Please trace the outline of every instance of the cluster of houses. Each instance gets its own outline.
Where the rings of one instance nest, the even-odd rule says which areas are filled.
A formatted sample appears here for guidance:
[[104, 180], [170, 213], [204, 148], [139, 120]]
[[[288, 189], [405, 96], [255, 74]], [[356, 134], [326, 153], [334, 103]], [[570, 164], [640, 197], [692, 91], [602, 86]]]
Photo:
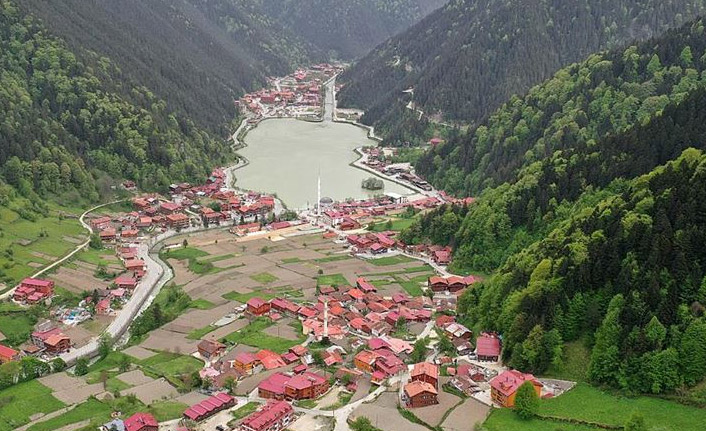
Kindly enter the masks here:
[[244, 419], [240, 426], [240, 431], [277, 431], [284, 430], [293, 420], [295, 415], [292, 405], [285, 401], [270, 400], [262, 407]]
[[428, 286], [434, 293], [457, 293], [462, 291], [471, 285], [481, 280], [479, 277], [471, 275], [465, 277], [457, 276], [442, 277], [440, 276], [431, 276], [428, 280]]
[[15, 289], [13, 293], [13, 300], [19, 303], [26, 304], [36, 304], [48, 299], [54, 295], [54, 281], [35, 278], [24, 278]]
[[242, 113], [246, 114], [255, 121], [266, 117], [291, 116], [293, 112], [308, 108], [319, 108], [322, 104], [321, 85], [327, 80], [342, 71], [342, 66], [324, 63], [312, 66], [308, 69], [299, 69], [287, 76], [277, 79], [270, 79], [268, 88], [261, 89], [255, 92], [246, 94], [238, 100], [236, 104]]

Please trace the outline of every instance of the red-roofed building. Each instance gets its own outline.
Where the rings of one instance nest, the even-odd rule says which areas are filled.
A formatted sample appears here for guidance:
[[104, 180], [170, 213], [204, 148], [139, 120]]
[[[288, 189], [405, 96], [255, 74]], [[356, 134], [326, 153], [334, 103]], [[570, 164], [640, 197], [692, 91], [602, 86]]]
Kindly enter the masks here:
[[538, 396], [541, 396], [541, 392], [543, 385], [531, 374], [526, 374], [516, 370], [509, 370], [502, 373], [490, 381], [491, 391], [491, 399], [496, 403], [503, 407], [513, 407], [515, 403], [515, 397], [517, 391], [521, 385], [528, 381], [532, 383]]
[[491, 361], [495, 362], [499, 359], [501, 351], [501, 344], [499, 338], [493, 335], [482, 332], [476, 341], [476, 353], [479, 361]]
[[438, 404], [438, 392], [436, 388], [430, 384], [422, 381], [413, 381], [404, 385], [403, 394], [403, 401], [407, 407], [412, 408], [426, 407], [427, 406]]
[[156, 419], [150, 414], [146, 413], [137, 413], [124, 420], [125, 431], [158, 431], [158, 423]]
[[236, 400], [231, 396], [225, 393], [218, 393], [186, 409], [183, 414], [183, 417], [196, 422], [201, 421], [221, 411], [235, 406]]
[[441, 265], [448, 265], [451, 261], [451, 251], [446, 249], [441, 249], [443, 250], [438, 250], [433, 252], [432, 259], [436, 264]]
[[253, 297], [247, 301], [247, 311], [251, 314], [258, 316], [263, 315], [269, 312], [271, 307], [269, 303], [258, 297]]
[[367, 350], [363, 350], [354, 356], [354, 364], [356, 368], [364, 372], [372, 373], [376, 370], [374, 369], [376, 358], [377, 360], [378, 355], [371, 351]]
[[144, 260], [140, 259], [129, 259], [131, 260], [127, 260], [124, 264], [127, 270], [130, 271], [136, 271], [145, 270], [145, 264]]
[[189, 217], [182, 213], [176, 213], [174, 214], [170, 214], [166, 216], [167, 225], [172, 228], [176, 229], [189, 227], [190, 222]]
[[240, 431], [278, 431], [287, 427], [294, 416], [294, 411], [291, 405], [285, 401], [269, 401], [266, 405], [246, 418], [240, 425]]
[[200, 355], [204, 358], [209, 359], [219, 356], [225, 352], [226, 346], [223, 344], [215, 340], [201, 340], [197, 346], [198, 351]]
[[433, 276], [428, 278], [428, 286], [435, 292], [442, 292], [448, 290], [448, 282], [445, 278], [438, 276]]
[[35, 303], [52, 296], [54, 291], [54, 281], [32, 278], [25, 278], [15, 290], [13, 294], [13, 300], [20, 302]]
[[359, 277], [356, 281], [356, 285], [359, 289], [365, 293], [376, 292], [377, 290], [374, 285], [373, 285], [364, 278], [363, 277]]
[[136, 278], [131, 275], [121, 275], [114, 280], [114, 285], [118, 288], [133, 290], [137, 287], [138, 281]]
[[439, 370], [438, 365], [426, 362], [422, 362], [420, 363], [414, 364], [413, 368], [410, 374], [411, 381], [419, 381], [428, 383], [434, 386], [434, 388], [438, 388]]
[[260, 397], [268, 399], [284, 399], [291, 400], [314, 399], [324, 394], [329, 388], [329, 383], [325, 378], [317, 374], [305, 371], [305, 372], [291, 376], [281, 373], [276, 373], [261, 382], [258, 386], [258, 393]]
[[263, 349], [255, 355], [262, 364], [266, 370], [270, 370], [286, 366], [286, 364], [280, 355], [268, 350]]
[[260, 362], [258, 358], [252, 353], [248, 352], [241, 352], [236, 355], [233, 361], [232, 367], [242, 374], [249, 375], [253, 373], [255, 367]]
[[0, 344], [0, 364], [6, 363], [12, 361], [19, 360], [19, 352], [11, 348], [4, 345]]
[[71, 346], [71, 342], [69, 337], [62, 333], [54, 334], [47, 338], [44, 342], [45, 347], [47, 353], [57, 355], [69, 351]]

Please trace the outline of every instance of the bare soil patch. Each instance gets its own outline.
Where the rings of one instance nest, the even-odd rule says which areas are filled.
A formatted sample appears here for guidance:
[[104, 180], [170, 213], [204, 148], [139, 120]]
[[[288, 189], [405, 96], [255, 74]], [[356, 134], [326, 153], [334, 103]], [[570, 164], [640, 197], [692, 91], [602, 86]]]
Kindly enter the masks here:
[[439, 404], [431, 406], [419, 408], [410, 409], [415, 415], [423, 421], [433, 426], [435, 426], [439, 424], [447, 411], [455, 406], [461, 399], [458, 397], [442, 390], [439, 390], [438, 398]]
[[298, 418], [295, 422], [289, 425], [286, 429], [293, 431], [332, 431], [335, 425], [335, 421], [332, 417], [316, 416], [308, 414], [304, 414]]
[[74, 293], [81, 293], [98, 288], [104, 289], [107, 288], [110, 283], [107, 281], [100, 280], [93, 277], [93, 272], [83, 269], [74, 269], [63, 266], [58, 269], [56, 273], [52, 274], [50, 278], [55, 281], [57, 285], [61, 286]]
[[185, 404], [189, 406], [197, 404], [204, 400], [210, 398], [206, 395], [196, 391], [192, 391], [181, 395], [175, 399], [176, 402], [180, 402]]
[[476, 424], [480, 424], [484, 422], [490, 410], [490, 407], [478, 401], [473, 398], [469, 398], [462, 404], [452, 411], [441, 426], [445, 431], [453, 431], [461, 429], [475, 429]]
[[198, 341], [187, 339], [185, 335], [169, 331], [159, 328], [159, 329], [152, 331], [147, 339], [140, 344], [140, 346], [146, 349], [160, 350], [162, 351], [177, 352], [185, 355], [189, 355], [196, 352]]
[[354, 410], [350, 418], [367, 417], [372, 423], [376, 427], [384, 431], [397, 431], [401, 430], [410, 431], [429, 431], [426, 427], [408, 421], [400, 415], [396, 407], [397, 401], [397, 393], [385, 393], [375, 401], [369, 404], [363, 404]]
[[134, 394], [139, 400], [148, 405], [155, 401], [163, 399], [170, 399], [178, 396], [178, 391], [163, 378], [158, 380], [152, 380], [151, 382], [122, 391], [126, 394]]
[[121, 374], [117, 376], [118, 379], [129, 385], [133, 386], [137, 386], [146, 384], [152, 382], [154, 379], [145, 375], [141, 370], [133, 370]]
[[150, 350], [148, 350], [140, 346], [132, 346], [122, 351], [125, 353], [139, 360], [143, 360], [153, 356], [157, 353]]
[[52, 394], [53, 396], [66, 404], [77, 404], [86, 401], [91, 395], [99, 397], [101, 394], [106, 392], [102, 383], [88, 384], [85, 383], [81, 386], [74, 386], [60, 391], [56, 391]]
[[41, 383], [54, 391], [60, 391], [73, 388], [74, 387], [83, 386], [87, 384], [83, 379], [69, 375], [65, 372], [61, 372], [59, 373], [51, 374], [38, 379]]

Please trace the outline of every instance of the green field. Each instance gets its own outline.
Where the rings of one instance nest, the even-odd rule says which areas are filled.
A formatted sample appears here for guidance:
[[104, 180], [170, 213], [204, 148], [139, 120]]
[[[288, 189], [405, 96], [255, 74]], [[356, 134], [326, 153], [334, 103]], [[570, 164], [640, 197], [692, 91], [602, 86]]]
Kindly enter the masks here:
[[73, 409], [56, 417], [43, 422], [38, 423], [30, 427], [27, 431], [52, 431], [68, 425], [78, 423], [88, 419], [95, 429], [100, 425], [109, 422], [112, 409], [108, 404], [101, 402], [94, 398], [91, 398]]
[[633, 398], [621, 397], [607, 393], [583, 383], [579, 383], [574, 389], [556, 398], [542, 401], [539, 414], [559, 417], [576, 419], [613, 425], [623, 425], [634, 411], [642, 413], [649, 428], [653, 430], [668, 431], [702, 431], [706, 422], [706, 410], [687, 406], [661, 399], [641, 396]]
[[376, 221], [372, 229], [370, 229], [374, 232], [383, 232], [388, 230], [395, 231], [399, 231], [403, 230], [407, 228], [413, 224], [415, 220], [414, 218], [391, 218], [389, 223], [386, 221]]
[[416, 260], [404, 255], [397, 255], [393, 256], [389, 256], [379, 258], [369, 259], [366, 261], [376, 266], [388, 266], [407, 263], [415, 261]]
[[483, 425], [483, 431], [494, 431], [598, 431], [598, 428], [577, 424], [571, 424], [545, 420], [536, 419], [526, 420], [520, 418], [516, 413], [509, 409], [493, 409], [490, 415]]
[[208, 252], [189, 246], [179, 248], [163, 250], [160, 254], [160, 258], [166, 261], [167, 259], [184, 260], [188, 260], [188, 269], [193, 273], [201, 275], [216, 273], [221, 271], [225, 268], [214, 267], [213, 262], [228, 258], [219, 256], [208, 258], [204, 258], [210, 256]]
[[319, 286], [323, 285], [340, 286], [344, 286], [350, 284], [342, 274], [333, 274], [329, 275], [319, 275], [317, 278], [317, 285]]
[[161, 352], [156, 355], [141, 361], [138, 364], [148, 371], [152, 371], [161, 376], [169, 377], [170, 376], [179, 376], [183, 374], [189, 374], [195, 371], [199, 371], [204, 365], [201, 361], [191, 356], [187, 356], [174, 353]]
[[116, 259], [110, 260], [106, 259], [106, 257], [111, 256], [116, 256], [113, 250], [105, 248], [99, 250], [91, 248], [87, 248], [82, 251], [74, 255], [77, 260], [98, 266], [99, 265], [103, 265], [107, 266], [111, 264], [120, 264]]
[[314, 262], [319, 263], [333, 262], [352, 259], [352, 257], [347, 254], [339, 254], [335, 255], [329, 256], [323, 258], [315, 259]]
[[263, 330], [274, 324], [269, 319], [259, 318], [253, 321], [248, 325], [240, 330], [227, 335], [224, 339], [227, 342], [247, 345], [261, 349], [266, 349], [278, 353], [284, 353], [290, 348], [302, 342], [303, 338], [296, 340], [291, 340], [270, 335], [263, 332]]
[[249, 402], [243, 406], [231, 412], [233, 417], [233, 422], [244, 418], [257, 410], [259, 406], [259, 404], [255, 402]]
[[[31, 262], [44, 266], [72, 251], [77, 246], [75, 242], [66, 241], [64, 237], [86, 238], [86, 232], [81, 226], [76, 218], [69, 218], [59, 219], [58, 210], [67, 213], [74, 211], [69, 209], [53, 206], [50, 212], [50, 216], [40, 218], [36, 221], [31, 221], [21, 218], [17, 212], [5, 207], [0, 208], [0, 251], [4, 252], [0, 259], [0, 278], [7, 283], [7, 289], [11, 288], [23, 278], [30, 276], [40, 268], [31, 266]], [[4, 254], [8, 250], [12, 250], [9, 256]], [[38, 256], [32, 253], [42, 254], [47, 256]]]
[[17, 311], [16, 309], [12, 311], [0, 312], [0, 331], [4, 334], [7, 339], [5, 343], [16, 347], [28, 340], [36, 322], [36, 318], [32, 317], [26, 310]]
[[215, 304], [205, 299], [197, 299], [190, 302], [190, 308], [192, 308], [202, 310], [209, 310], [216, 306], [215, 305]]
[[51, 395], [52, 391], [47, 387], [35, 380], [24, 382], [0, 391], [0, 431], [10, 431], [29, 422], [31, 416], [40, 413], [49, 413], [60, 409], [66, 405]]
[[180, 418], [185, 410], [189, 407], [185, 404], [174, 401], [157, 401], [150, 405], [147, 410], [150, 413], [154, 415], [159, 422]]
[[270, 273], [264, 272], [265, 273], [255, 274], [250, 276], [250, 278], [262, 284], [270, 284], [278, 280], [278, 278]]

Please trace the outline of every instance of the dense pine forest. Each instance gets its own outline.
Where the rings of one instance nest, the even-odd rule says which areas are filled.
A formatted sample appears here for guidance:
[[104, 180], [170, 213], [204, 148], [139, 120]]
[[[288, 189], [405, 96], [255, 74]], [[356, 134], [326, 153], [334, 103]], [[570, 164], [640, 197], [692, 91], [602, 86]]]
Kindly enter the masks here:
[[[635, 1], [591, 0], [587, 2], [576, 2], [533, 0], [529, 2], [499, 1], [454, 0], [410, 29], [380, 46], [352, 67], [342, 78], [346, 85], [339, 98], [342, 105], [364, 109], [363, 123], [373, 124], [395, 145], [415, 138], [426, 127], [417, 124], [419, 117], [404, 107], [411, 101], [426, 114], [422, 121], [441, 120], [474, 125], [492, 113], [513, 94], [522, 94], [532, 86], [548, 78], [561, 67], [582, 59], [598, 50], [617, 46], [635, 39], [645, 39], [696, 17], [706, 6], [702, 0], [670, 2], [649, 0]], [[402, 91], [413, 89], [413, 95]]]
[[637, 392], [663, 393], [698, 382], [706, 372], [705, 267], [703, 248], [706, 209], [703, 204], [706, 130], [706, 87], [703, 80], [706, 49], [703, 21], [699, 20], [654, 39], [589, 57], [586, 61], [564, 69], [523, 97], [514, 97], [482, 125], [466, 134], [460, 134], [424, 157], [418, 167], [438, 184], [459, 194], [479, 194], [477, 201], [466, 207], [445, 207], [425, 216], [402, 235], [408, 242], [431, 241], [455, 247], [454, 270], [480, 270], [491, 274], [482, 284], [462, 296], [458, 310], [465, 322], [479, 329], [493, 329], [504, 333], [504, 356], [512, 366], [541, 374], [561, 359], [562, 342], [581, 340], [592, 350], [588, 376], [593, 382]]
[[[162, 189], [175, 180], [201, 180], [215, 164], [224, 163], [229, 151], [226, 142], [200, 129], [189, 119], [169, 111], [165, 102], [143, 87], [131, 87], [129, 97], [110, 91], [114, 87], [126, 84], [116, 82], [115, 65], [105, 58], [100, 59], [95, 66], [89, 66], [78, 59], [62, 41], [49, 36], [37, 20], [22, 13], [12, 2], [3, 0], [0, 9], [0, 61], [1, 67], [0, 104], [4, 119], [0, 123], [0, 163], [4, 180], [25, 196], [51, 196], [69, 202], [94, 201], [111, 185], [110, 178], [135, 180], [147, 189]], [[12, 192], [8, 187], [2, 187], [2, 201], [6, 202]]]

